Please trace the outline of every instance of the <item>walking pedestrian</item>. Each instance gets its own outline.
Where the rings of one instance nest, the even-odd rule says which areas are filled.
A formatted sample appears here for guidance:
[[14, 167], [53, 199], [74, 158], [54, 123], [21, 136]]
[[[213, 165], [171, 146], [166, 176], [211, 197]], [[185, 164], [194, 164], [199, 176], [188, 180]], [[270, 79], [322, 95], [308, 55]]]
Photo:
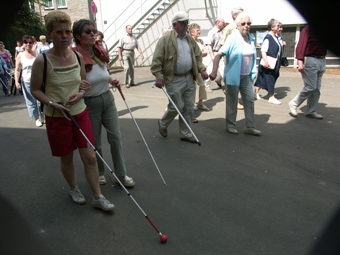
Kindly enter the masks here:
[[243, 11], [235, 20], [238, 30], [231, 34], [215, 57], [212, 73], [211, 72], [210, 77], [213, 81], [216, 78], [219, 61], [225, 54], [226, 58], [226, 64], [224, 76], [224, 80], [226, 84], [226, 126], [229, 133], [235, 134], [239, 133], [236, 126], [238, 95], [239, 91], [240, 91], [244, 105], [244, 109], [246, 122], [244, 133], [258, 136], [261, 135], [261, 131], [257, 130], [255, 126], [254, 101], [254, 93], [252, 89], [252, 85], [256, 75], [256, 58], [255, 37], [250, 33], [249, 33], [252, 21], [251, 17]]
[[49, 43], [46, 41], [46, 37], [45, 35], [41, 35], [39, 38], [40, 42], [37, 47], [37, 52], [41, 54], [42, 53], [50, 49]]
[[[16, 59], [15, 78], [15, 82], [17, 90], [22, 90], [30, 118], [35, 120], [35, 126], [39, 127], [43, 126], [44, 122], [45, 122], [44, 117], [40, 111], [40, 102], [35, 99], [31, 92], [31, 77], [32, 65], [36, 58], [36, 52], [32, 50], [33, 42], [32, 36], [28, 35], [23, 35], [22, 42], [26, 51], [19, 53]], [[20, 77], [20, 72], [22, 77], [21, 84], [19, 79]]]
[[[194, 104], [193, 99], [195, 91], [195, 81], [200, 74], [205, 81], [208, 77], [202, 62], [202, 55], [201, 50], [193, 38], [187, 33], [188, 27], [188, 14], [185, 12], [176, 12], [171, 19], [173, 27], [173, 30], [161, 37], [158, 42], [153, 57], [151, 67], [151, 72], [156, 78], [156, 86], [159, 88], [166, 87], [167, 92], [185, 119], [189, 126], [192, 126], [193, 116], [193, 108]], [[163, 116], [158, 122], [160, 135], [167, 138], [167, 128], [178, 114], [175, 107], [169, 102], [167, 109]], [[179, 122], [180, 140], [194, 143], [198, 143], [192, 135], [189, 129], [180, 117]]]
[[[208, 98], [207, 97], [207, 92], [205, 88], [205, 82], [199, 74], [197, 77], [196, 83], [198, 87], [198, 97], [199, 99], [196, 105], [195, 107], [194, 105], [194, 110], [203, 109], [201, 110], [209, 111], [210, 109], [204, 104], [203, 100]], [[199, 39], [201, 33], [200, 28], [200, 24], [199, 26], [197, 23], [193, 23], [189, 25], [189, 30], [190, 34], [196, 42], [200, 48], [202, 52], [202, 59], [206, 58], [208, 54], [208, 52], [206, 48], [202, 39]], [[195, 102], [196, 94], [195, 92], [194, 98], [194, 102]], [[202, 62], [204, 61], [203, 59]]]
[[[279, 21], [272, 19], [268, 22], [268, 33], [265, 37], [263, 41], [261, 49], [260, 64], [258, 69], [258, 73], [257, 78], [255, 85], [255, 99], [260, 100], [261, 98], [259, 92], [261, 88], [267, 90], [269, 95], [268, 103], [279, 105], [282, 103], [274, 96], [274, 89], [276, 81], [279, 76], [279, 73], [281, 65], [282, 49], [282, 45], [279, 40], [278, 36], [280, 29]], [[276, 59], [276, 63], [271, 67], [269, 63], [269, 58]], [[261, 64], [262, 62], [263, 59], [263, 64]]]
[[[84, 59], [86, 72], [86, 80], [91, 83], [91, 89], [87, 90], [85, 99], [85, 103], [88, 109], [94, 136], [96, 149], [102, 156], [101, 141], [102, 125], [106, 129], [107, 139], [110, 145], [111, 155], [116, 175], [125, 186], [133, 186], [135, 183], [131, 177], [127, 176], [127, 172], [125, 163], [119, 126], [118, 114], [113, 95], [109, 89], [109, 84], [115, 86], [120, 83], [111, 77], [107, 69], [109, 60], [109, 55], [96, 40], [97, 35], [94, 23], [90, 20], [82, 19], [73, 24], [73, 36], [76, 42], [77, 47], [73, 48], [78, 52], [80, 52]], [[97, 162], [99, 170], [99, 180], [100, 184], [105, 184], [106, 180], [104, 173], [104, 164], [101, 159], [97, 155]]]
[[69, 15], [61, 11], [52, 11], [47, 14], [45, 18], [45, 25], [48, 37], [52, 39], [54, 47], [46, 52], [47, 66], [46, 74], [45, 94], [41, 89], [44, 73], [44, 59], [43, 54], [39, 54], [33, 66], [31, 83], [32, 89], [32, 94], [39, 100], [45, 104], [46, 122], [46, 128], [49, 141], [53, 156], [60, 157], [60, 165], [62, 173], [70, 188], [70, 194], [74, 202], [78, 204], [85, 204], [86, 200], [76, 183], [74, 170], [73, 157], [73, 151], [78, 148], [81, 159], [83, 163], [86, 177], [93, 194], [92, 205], [105, 211], [109, 211], [114, 209], [114, 205], [107, 200], [101, 193], [98, 176], [98, 171], [96, 155], [84, 137], [71, 121], [67, 117], [65, 111], [69, 112], [73, 117], [90, 142], [94, 144], [93, 132], [87, 108], [84, 102], [85, 90], [79, 90], [80, 86], [90, 88], [91, 84], [86, 81], [86, 75], [84, 61], [82, 55], [71, 50], [69, 47], [72, 35], [71, 22]]
[[4, 92], [6, 96], [10, 96], [10, 94], [7, 86], [6, 85], [6, 81], [5, 77], [6, 73], [6, 70], [8, 70], [7, 64], [6, 63], [2, 57], [0, 55], [0, 75], [1, 83], [3, 88], [3, 92]]
[[[137, 39], [133, 34], [131, 25], [127, 25], [126, 28], [126, 35], [125, 35], [120, 39], [118, 51], [119, 57], [119, 61], [123, 62], [124, 72], [124, 83], [128, 89], [130, 86], [134, 86], [136, 85], [134, 81], [134, 51], [136, 48], [139, 52], [142, 59], [143, 61], [144, 57], [141, 49], [139, 46]], [[130, 82], [129, 80], [130, 77]]]
[[[224, 19], [222, 18], [217, 18], [215, 21], [215, 26], [208, 32], [207, 39], [208, 44], [207, 45], [208, 53], [210, 56], [212, 61], [211, 61], [209, 66], [208, 66], [207, 71], [210, 75], [210, 73], [212, 69], [213, 63], [215, 56], [219, 50], [220, 48], [219, 41], [220, 43], [221, 34], [222, 30], [224, 27]], [[219, 62], [218, 74], [219, 76], [217, 80], [215, 81], [219, 87], [222, 87], [222, 81], [224, 70], [224, 60], [222, 59], [223, 60]], [[211, 89], [210, 84], [211, 86], [211, 81], [207, 79], [206, 86], [208, 91], [212, 90]]]
[[322, 115], [317, 113], [317, 108], [320, 96], [321, 85], [322, 77], [325, 71], [326, 67], [326, 61], [325, 57], [327, 53], [326, 49], [319, 41], [314, 34], [309, 25], [307, 25], [301, 32], [300, 38], [298, 44], [296, 48], [296, 58], [298, 61], [298, 69], [302, 76], [304, 86], [300, 92], [296, 95], [294, 99], [289, 102], [290, 115], [293, 117], [298, 117], [297, 109], [307, 98], [307, 112], [306, 117], [318, 119], [323, 119]]

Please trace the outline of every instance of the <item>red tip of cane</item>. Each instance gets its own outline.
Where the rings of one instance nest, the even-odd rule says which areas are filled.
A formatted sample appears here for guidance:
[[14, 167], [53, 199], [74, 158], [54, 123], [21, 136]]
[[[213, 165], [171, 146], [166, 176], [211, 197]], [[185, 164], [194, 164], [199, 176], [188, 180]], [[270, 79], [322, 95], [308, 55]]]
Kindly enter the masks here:
[[167, 241], [167, 236], [166, 235], [162, 235], [160, 238], [160, 240], [162, 243], [166, 243]]

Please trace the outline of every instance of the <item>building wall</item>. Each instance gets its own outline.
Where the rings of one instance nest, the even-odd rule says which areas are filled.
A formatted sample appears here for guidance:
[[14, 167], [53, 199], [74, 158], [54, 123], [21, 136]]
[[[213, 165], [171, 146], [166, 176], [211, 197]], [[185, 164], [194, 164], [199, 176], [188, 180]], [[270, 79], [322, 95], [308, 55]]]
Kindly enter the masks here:
[[[270, 4], [273, 0], [260, 0], [261, 3], [251, 0], [233, 0], [229, 1], [221, 0], [206, 0], [202, 1], [192, 0], [178, 0], [174, 6], [169, 10], [141, 35], [138, 41], [144, 55], [144, 61], [139, 57], [139, 53], [135, 50], [136, 62], [136, 66], [147, 66], [151, 65], [153, 53], [157, 42], [161, 34], [161, 29], [165, 26], [171, 29], [171, 18], [176, 11], [184, 11], [188, 13], [191, 23], [198, 23], [201, 27], [201, 35], [203, 38], [207, 36], [209, 30], [214, 26], [214, 22], [217, 17], [221, 17], [230, 22], [231, 20], [231, 10], [235, 7], [241, 7], [253, 17], [253, 23], [251, 31], [255, 36], [257, 31], [266, 31], [267, 22], [272, 18], [277, 19], [283, 23], [283, 39], [288, 43], [283, 52], [289, 61], [291, 66], [296, 66], [295, 51], [301, 29], [307, 24], [304, 19], [287, 0], [276, 0], [276, 5]], [[108, 43], [109, 48], [125, 33], [125, 23], [132, 25], [147, 11], [147, 6], [150, 6], [152, 1], [156, 2], [156, 0], [147, 0], [143, 1], [135, 0], [128, 0], [121, 2], [118, 7], [113, 0], [95, 0], [98, 7], [97, 20], [97, 26], [103, 28], [104, 35]], [[327, 64], [332, 65], [339, 66], [340, 62], [339, 58], [333, 58], [335, 55], [328, 51], [327, 60]], [[112, 34], [117, 30], [110, 31], [106, 28], [110, 26], [119, 29], [113, 37]], [[111, 25], [112, 20], [118, 20], [116, 26]], [[118, 60], [113, 66], [122, 66]], [[257, 48], [258, 57], [261, 49]], [[118, 25], [120, 21], [123, 25]], [[266, 6], [265, 10], [262, 6]], [[106, 24], [102, 23], [106, 20]], [[145, 3], [145, 6], [141, 3]], [[124, 21], [119, 20], [124, 19]]]
[[63, 11], [70, 15], [71, 19], [72, 23], [73, 22], [80, 19], [93, 19], [90, 7], [90, 1], [88, 0], [66, 0], [67, 7], [62, 7], [58, 8], [57, 5], [56, 0], [53, 0], [53, 8], [46, 9], [44, 6], [39, 6], [39, 5], [35, 3], [35, 8], [37, 12], [41, 14], [42, 18], [43, 17], [49, 13], [49, 12], [57, 10]]

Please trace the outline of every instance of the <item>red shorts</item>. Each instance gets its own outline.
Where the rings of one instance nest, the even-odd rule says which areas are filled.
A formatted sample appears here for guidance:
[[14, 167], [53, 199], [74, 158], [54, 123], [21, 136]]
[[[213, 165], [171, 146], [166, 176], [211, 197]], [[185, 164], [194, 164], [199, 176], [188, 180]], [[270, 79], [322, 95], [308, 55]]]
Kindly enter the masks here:
[[[74, 124], [69, 120], [63, 117], [52, 117], [46, 116], [46, 127], [49, 143], [52, 151], [52, 155], [60, 157], [67, 155], [78, 148], [86, 148], [88, 143], [85, 138]], [[93, 145], [95, 144], [94, 139], [93, 132], [89, 115], [87, 107], [83, 112], [77, 115], [72, 116], [78, 125], [85, 135]]]

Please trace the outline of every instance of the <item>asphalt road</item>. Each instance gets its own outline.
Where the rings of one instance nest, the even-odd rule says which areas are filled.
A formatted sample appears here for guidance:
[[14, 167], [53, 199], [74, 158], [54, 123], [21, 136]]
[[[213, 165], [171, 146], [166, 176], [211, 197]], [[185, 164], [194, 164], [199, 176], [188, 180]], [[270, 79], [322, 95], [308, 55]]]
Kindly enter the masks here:
[[[177, 119], [169, 126], [167, 139], [161, 137], [158, 131], [157, 121], [162, 115], [168, 101], [162, 90], [150, 88], [154, 80], [148, 68], [136, 68], [136, 87], [122, 88], [128, 104], [168, 185], [164, 185], [119, 92], [114, 93], [119, 114], [125, 157], [129, 175], [133, 177], [136, 183], [129, 191], [159, 230], [168, 236], [168, 243], [161, 244], [158, 234], [123, 189], [119, 187], [111, 174], [107, 171], [108, 184], [101, 186], [103, 194], [117, 207], [112, 213], [105, 213], [92, 207], [90, 202], [81, 206], [73, 203], [69, 195], [69, 189], [59, 169], [59, 159], [51, 156], [45, 128], [38, 128], [30, 119], [22, 96], [0, 97], [0, 158], [1, 166], [0, 191], [2, 203], [0, 203], [2, 251], [12, 250], [12, 254], [30, 254], [27, 250], [32, 249], [38, 252], [40, 246], [51, 254], [166, 254], [239, 255], [266, 254], [271, 255], [306, 254], [320, 237], [320, 233], [339, 205], [340, 199], [339, 145], [340, 141], [339, 86], [340, 76], [333, 74], [324, 75], [318, 112], [324, 116], [323, 120], [305, 118], [306, 102], [299, 110], [299, 118], [290, 117], [287, 104], [304, 85], [299, 73], [283, 69], [276, 85], [277, 98], [282, 101], [282, 105], [268, 104], [268, 97], [264, 91], [260, 91], [263, 99], [255, 102], [255, 108], [257, 128], [263, 132], [261, 138], [243, 134], [244, 118], [243, 110], [238, 112], [237, 125], [240, 135], [228, 134], [225, 129], [225, 98], [223, 92], [214, 84], [206, 102], [211, 111], [194, 111], [199, 123], [193, 125], [193, 130], [203, 146], [180, 141]], [[88, 201], [91, 201], [91, 192], [84, 175], [79, 155], [75, 152], [75, 165], [78, 184]], [[112, 166], [104, 131], [103, 136], [104, 159]], [[114, 69], [113, 76], [123, 82], [123, 71]]]

